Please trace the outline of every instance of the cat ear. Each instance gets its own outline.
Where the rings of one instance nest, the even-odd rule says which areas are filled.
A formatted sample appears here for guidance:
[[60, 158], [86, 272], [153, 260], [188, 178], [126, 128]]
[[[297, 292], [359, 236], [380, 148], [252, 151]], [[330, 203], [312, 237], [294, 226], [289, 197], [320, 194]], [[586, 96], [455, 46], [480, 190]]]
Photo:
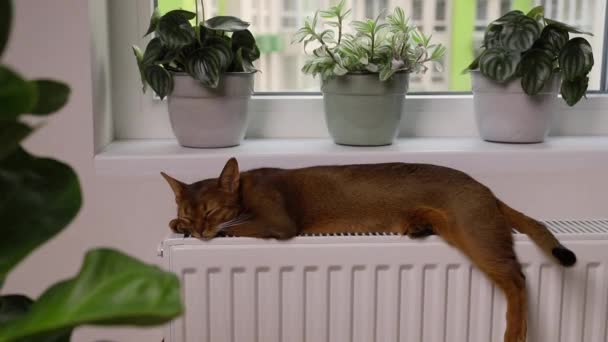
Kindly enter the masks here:
[[240, 176], [238, 163], [235, 158], [231, 158], [226, 164], [219, 178], [219, 187], [223, 190], [230, 192], [236, 192], [238, 189]]
[[175, 179], [163, 172], [160, 173], [163, 177], [168, 183], [172, 189], [176, 197], [176, 198], [181, 197], [186, 187], [187, 186], [183, 183]]

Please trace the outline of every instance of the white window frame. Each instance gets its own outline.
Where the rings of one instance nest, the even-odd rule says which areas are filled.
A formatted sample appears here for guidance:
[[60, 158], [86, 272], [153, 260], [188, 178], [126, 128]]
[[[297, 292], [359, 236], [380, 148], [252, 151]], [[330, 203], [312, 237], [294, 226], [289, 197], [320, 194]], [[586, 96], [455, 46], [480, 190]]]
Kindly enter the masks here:
[[[110, 134], [113, 140], [173, 138], [165, 102], [153, 97], [150, 90], [146, 95], [141, 93], [141, 83], [130, 46], [136, 44], [143, 48], [147, 42], [141, 35], [147, 29], [149, 17], [153, 10], [153, 0], [110, 1], [109, 30], [111, 50], [111, 86], [113, 132]], [[275, 93], [261, 93], [253, 96], [251, 104], [251, 117], [247, 136], [251, 138], [321, 138], [328, 137], [324, 116], [321, 94]], [[456, 137], [477, 136], [473, 107], [472, 94], [447, 93], [443, 94], [407, 94], [405, 113], [400, 136], [417, 137]], [[574, 136], [608, 135], [608, 93], [593, 93], [573, 108], [560, 103], [551, 135]], [[602, 88], [608, 91], [608, 77], [604, 74]], [[606, 67], [606, 57], [601, 62], [596, 60], [596, 67]], [[608, 48], [608, 34], [605, 34], [604, 49]]]

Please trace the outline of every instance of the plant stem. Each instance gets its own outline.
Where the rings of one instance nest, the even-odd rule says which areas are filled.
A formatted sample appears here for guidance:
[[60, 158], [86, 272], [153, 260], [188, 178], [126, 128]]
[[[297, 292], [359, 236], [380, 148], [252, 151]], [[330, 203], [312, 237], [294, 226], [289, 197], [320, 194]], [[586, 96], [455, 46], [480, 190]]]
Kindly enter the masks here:
[[374, 58], [374, 54], [375, 36], [375, 29], [371, 34], [371, 52], [370, 63], [373, 63]]
[[204, 23], [205, 19], [205, 13], [204, 0], [201, 0], [201, 4], [202, 16], [202, 20]]
[[338, 29], [339, 33], [338, 34], [338, 38], [337, 45], [340, 45], [342, 37], [342, 17], [338, 16]]

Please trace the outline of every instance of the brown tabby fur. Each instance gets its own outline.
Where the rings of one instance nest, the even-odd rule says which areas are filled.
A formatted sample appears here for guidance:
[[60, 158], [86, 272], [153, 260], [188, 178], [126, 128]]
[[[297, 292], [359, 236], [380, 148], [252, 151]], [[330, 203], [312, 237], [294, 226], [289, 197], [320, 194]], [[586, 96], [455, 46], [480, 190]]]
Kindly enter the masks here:
[[291, 170], [264, 168], [240, 173], [235, 158], [229, 160], [218, 179], [210, 179], [187, 185], [163, 174], [175, 193], [178, 206], [178, 218], [171, 221], [170, 226], [173, 231], [207, 239], [213, 238], [219, 234], [264, 238], [289, 239], [301, 233], [386, 232], [402, 234], [415, 238], [436, 234], [468, 256], [507, 296], [507, 325], [504, 342], [522, 342], [526, 340], [527, 320], [527, 304], [524, 275], [513, 249], [511, 226], [531, 237], [546, 253], [554, 255], [563, 265], [570, 266], [576, 261], [574, 254], [561, 245], [543, 224], [511, 208], [496, 198], [490, 190], [463, 172], [434, 165], [401, 163], [337, 166], [323, 166]]

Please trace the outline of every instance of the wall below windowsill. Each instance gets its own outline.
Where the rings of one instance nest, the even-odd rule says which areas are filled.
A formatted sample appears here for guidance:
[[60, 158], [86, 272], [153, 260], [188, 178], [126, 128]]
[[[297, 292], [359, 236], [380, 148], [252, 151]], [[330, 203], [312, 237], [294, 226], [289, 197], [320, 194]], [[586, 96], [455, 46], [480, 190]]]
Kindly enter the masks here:
[[216, 149], [196, 149], [180, 147], [173, 139], [145, 140], [125, 140], [113, 142], [94, 158], [97, 174], [107, 176], [134, 176], [157, 175], [161, 170], [194, 179], [217, 176], [217, 172], [230, 157], [237, 157], [243, 170], [260, 167], [271, 167], [294, 168], [315, 165], [393, 162], [430, 163], [453, 167], [475, 175], [500, 174], [509, 175], [527, 173], [535, 174], [592, 171], [601, 171], [608, 174], [608, 137], [551, 137], [543, 144], [501, 144], [485, 142], [475, 137], [463, 138], [401, 138], [394, 145], [379, 147], [353, 147], [336, 145], [330, 139], [266, 139], [246, 140], [239, 147]]

